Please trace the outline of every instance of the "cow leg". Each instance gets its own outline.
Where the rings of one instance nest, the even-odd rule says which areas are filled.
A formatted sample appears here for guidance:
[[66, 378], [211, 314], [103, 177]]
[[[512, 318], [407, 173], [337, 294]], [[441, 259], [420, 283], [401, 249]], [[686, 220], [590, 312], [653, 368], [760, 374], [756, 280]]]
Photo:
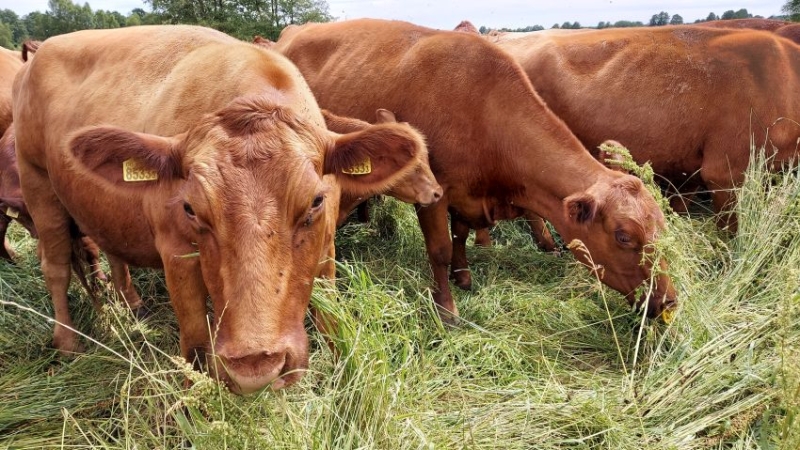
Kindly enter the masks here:
[[546, 224], [542, 217], [530, 211], [525, 211], [524, 216], [530, 228], [532, 237], [540, 249], [545, 252], [554, 252], [556, 249], [555, 241]]
[[[737, 230], [737, 219], [735, 215], [734, 209], [736, 201], [734, 190], [734, 186], [741, 184], [743, 177], [744, 168], [738, 169], [728, 166], [728, 158], [716, 158], [721, 160], [714, 163], [709, 163], [707, 159], [714, 159], [708, 158], [703, 161], [701, 169], [701, 177], [710, 191], [714, 210], [717, 217], [717, 226], [721, 229], [726, 229], [735, 234]], [[733, 173], [738, 173], [735, 180], [731, 177]]]
[[13, 264], [13, 260], [16, 256], [10, 244], [10, 243], [6, 237], [7, 229], [10, 223], [10, 218], [0, 213], [0, 238], [2, 238], [3, 244], [0, 248], [0, 258], [7, 260]]
[[452, 254], [452, 245], [449, 236], [447, 213], [448, 202], [443, 198], [436, 203], [426, 208], [419, 208], [417, 212], [418, 218], [423, 234], [435, 284], [433, 292], [433, 298], [442, 319], [445, 323], [455, 324], [458, 312], [450, 291], [448, 281], [448, 267], [450, 263]]
[[454, 280], [454, 284], [458, 287], [464, 290], [471, 290], [471, 276], [466, 255], [466, 242], [469, 235], [470, 229], [468, 225], [457, 218], [455, 214], [451, 214], [452, 252], [450, 268], [450, 278]]
[[111, 254], [106, 254], [110, 267], [112, 280], [115, 292], [124, 299], [129, 308], [137, 317], [141, 317], [141, 315], [144, 311], [142, 307], [143, 303], [138, 293], [132, 283], [129, 267], [124, 261]]
[[99, 248], [96, 243], [86, 236], [82, 236], [81, 239], [81, 244], [85, 251], [85, 256], [86, 262], [89, 267], [89, 276], [92, 286], [97, 286], [99, 282], [107, 282], [108, 280], [100, 265], [100, 257]]
[[69, 312], [67, 291], [71, 280], [71, 270], [72, 243], [70, 233], [70, 226], [72, 220], [53, 191], [48, 176], [20, 162], [19, 169], [23, 192], [34, 194], [26, 196], [26, 202], [39, 234], [39, 249], [42, 271], [46, 286], [54, 304], [55, 320], [53, 345], [63, 355], [83, 352], [84, 348], [79, 341]]
[[492, 244], [491, 236], [490, 235], [489, 228], [483, 228], [475, 230], [475, 234], [474, 245], [480, 247], [490, 247]]
[[[197, 370], [201, 370], [207, 364], [206, 357], [211, 349], [211, 341], [213, 334], [213, 325], [208, 326], [206, 300], [208, 293], [203, 281], [200, 265], [199, 258], [183, 258], [173, 255], [184, 255], [191, 251], [184, 248], [163, 248], [156, 243], [162, 258], [167, 288], [170, 293], [170, 301], [175, 312], [179, 328], [181, 355]], [[225, 311], [213, 311], [218, 320]], [[112, 278], [116, 277], [118, 271], [112, 269]]]
[[358, 222], [362, 223], [366, 223], [370, 221], [369, 206], [369, 199], [368, 199], [358, 204], [357, 209], [357, 218]]

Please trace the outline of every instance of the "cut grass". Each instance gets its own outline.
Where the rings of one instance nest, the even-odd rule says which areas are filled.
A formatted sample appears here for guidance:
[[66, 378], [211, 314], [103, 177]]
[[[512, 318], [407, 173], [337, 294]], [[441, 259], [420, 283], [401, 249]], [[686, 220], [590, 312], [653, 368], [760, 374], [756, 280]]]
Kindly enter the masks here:
[[468, 248], [473, 276], [473, 292], [454, 292], [465, 323], [455, 329], [441, 325], [430, 301], [428, 263], [412, 207], [388, 200], [375, 209], [370, 225], [347, 224], [337, 235], [338, 275], [335, 288], [319, 282], [311, 302], [340, 323], [332, 339], [337, 357], [310, 324], [310, 369], [302, 380], [287, 390], [237, 398], [202, 373], [193, 372], [178, 356], [178, 334], [161, 273], [140, 270], [133, 275], [152, 314], [140, 322], [108, 293], [106, 310], [97, 314], [76, 282], [70, 292], [76, 327], [94, 340], [86, 354], [66, 360], [50, 348], [52, 311], [35, 256], [35, 244], [16, 227], [10, 236], [21, 256], [16, 267], [0, 263], [0, 448], [68, 447], [73, 448], [387, 448], [591, 449], [800, 448], [800, 177], [795, 171], [778, 178], [755, 169], [739, 193], [739, 234], [732, 239], [716, 231], [711, 217], [668, 217], [669, 229], [661, 243], [682, 303], [670, 326], [630, 311], [622, 298], [599, 283], [570, 256], [542, 255], [519, 224], [504, 223], [493, 231], [496, 243], [492, 248]]

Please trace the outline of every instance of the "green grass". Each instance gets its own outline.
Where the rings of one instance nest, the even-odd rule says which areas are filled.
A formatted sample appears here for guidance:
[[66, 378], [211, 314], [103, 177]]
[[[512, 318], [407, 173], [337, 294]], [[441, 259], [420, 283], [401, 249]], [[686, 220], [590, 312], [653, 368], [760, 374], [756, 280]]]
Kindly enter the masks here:
[[467, 250], [473, 272], [473, 292], [453, 291], [465, 323], [455, 329], [443, 326], [431, 305], [429, 267], [412, 207], [388, 200], [375, 209], [370, 225], [348, 224], [337, 233], [338, 277], [335, 288], [319, 283], [311, 303], [337, 318], [339, 326], [333, 339], [338, 359], [309, 321], [310, 369], [301, 381], [287, 390], [237, 398], [201, 373], [193, 372], [179, 357], [177, 329], [160, 272], [136, 271], [136, 283], [153, 314], [139, 322], [109, 294], [105, 311], [98, 314], [76, 282], [70, 292], [76, 325], [91, 338], [87, 353], [73, 359], [60, 358], [50, 347], [52, 310], [35, 257], [35, 244], [16, 226], [10, 236], [20, 254], [17, 266], [0, 265], [0, 448], [215, 448], [414, 449], [422, 448], [553, 449], [701, 449], [800, 448], [800, 176], [795, 172], [777, 178], [755, 170], [739, 194], [740, 233], [733, 239], [718, 232], [710, 216], [686, 217], [668, 215], [669, 231], [658, 246], [665, 252], [682, 303], [672, 324], [648, 320], [631, 311], [620, 296], [599, 284], [569, 255], [559, 257], [539, 252], [519, 223], [504, 223], [493, 231], [495, 246]]

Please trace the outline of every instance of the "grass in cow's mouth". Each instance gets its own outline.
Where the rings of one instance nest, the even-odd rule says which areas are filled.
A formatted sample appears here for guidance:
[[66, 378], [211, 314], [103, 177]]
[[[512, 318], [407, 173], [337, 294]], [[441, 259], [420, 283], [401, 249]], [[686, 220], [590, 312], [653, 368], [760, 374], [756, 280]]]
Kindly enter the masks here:
[[321, 282], [313, 295], [313, 305], [337, 318], [340, 325], [332, 338], [338, 357], [308, 322], [311, 342], [310, 370], [301, 381], [287, 390], [239, 398], [180, 360], [175, 324], [161, 274], [137, 270], [134, 280], [152, 313], [140, 322], [106, 293], [107, 310], [97, 314], [76, 282], [70, 291], [77, 327], [107, 348], [89, 342], [87, 354], [63, 360], [49, 346], [52, 325], [31, 309], [50, 317], [52, 310], [35, 256], [35, 243], [14, 226], [11, 237], [19, 254], [17, 267], [0, 262], [0, 447], [221, 448], [614, 448], [800, 448], [800, 176], [795, 172], [776, 178], [755, 170], [739, 195], [739, 233], [734, 239], [717, 231], [710, 216], [680, 217], [668, 213], [669, 231], [660, 245], [668, 248], [672, 274], [682, 302], [671, 325], [632, 314], [623, 299], [598, 283], [568, 255], [559, 257], [539, 252], [519, 223], [504, 223], [493, 231], [494, 247], [468, 249], [473, 277], [472, 292], [454, 291], [464, 323], [455, 328], [442, 326], [429, 299], [430, 276], [423, 244], [412, 207], [388, 199], [374, 209], [370, 225], [348, 224], [338, 232], [338, 278], [335, 289]]

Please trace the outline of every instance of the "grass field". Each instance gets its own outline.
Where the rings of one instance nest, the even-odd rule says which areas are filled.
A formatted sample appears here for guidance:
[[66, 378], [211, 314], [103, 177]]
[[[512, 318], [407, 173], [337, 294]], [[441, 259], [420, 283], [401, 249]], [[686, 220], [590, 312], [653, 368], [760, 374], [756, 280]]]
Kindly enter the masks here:
[[682, 302], [673, 322], [651, 321], [630, 310], [621, 296], [600, 284], [569, 255], [559, 257], [539, 252], [520, 223], [504, 223], [493, 231], [493, 248], [469, 248], [474, 280], [472, 292], [454, 291], [464, 323], [456, 328], [444, 327], [433, 310], [428, 290], [432, 280], [413, 208], [389, 199], [374, 210], [371, 224], [347, 224], [337, 235], [338, 277], [335, 290], [322, 284], [314, 291], [313, 304], [337, 317], [340, 325], [333, 341], [340, 356], [336, 358], [309, 321], [311, 345], [310, 370], [300, 382], [287, 390], [237, 398], [202, 374], [190, 370], [179, 358], [177, 329], [160, 272], [136, 271], [136, 283], [152, 314], [140, 322], [108, 294], [106, 310], [98, 314], [76, 282], [70, 290], [77, 327], [91, 338], [86, 355], [64, 360], [50, 347], [52, 309], [35, 256], [35, 243], [16, 226], [11, 237], [20, 256], [16, 267], [0, 262], [0, 448], [100, 448], [405, 449], [417, 448], [556, 449], [800, 449], [800, 176], [796, 172], [776, 178], [755, 170], [739, 195], [740, 232], [734, 239], [716, 231], [711, 215], [684, 217], [668, 214], [669, 231], [660, 242]]

